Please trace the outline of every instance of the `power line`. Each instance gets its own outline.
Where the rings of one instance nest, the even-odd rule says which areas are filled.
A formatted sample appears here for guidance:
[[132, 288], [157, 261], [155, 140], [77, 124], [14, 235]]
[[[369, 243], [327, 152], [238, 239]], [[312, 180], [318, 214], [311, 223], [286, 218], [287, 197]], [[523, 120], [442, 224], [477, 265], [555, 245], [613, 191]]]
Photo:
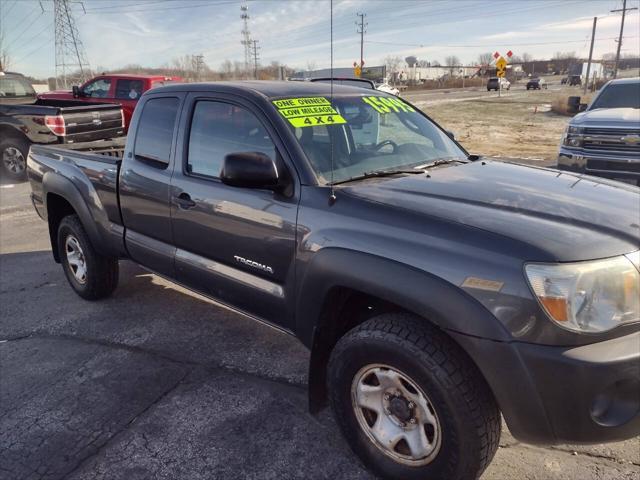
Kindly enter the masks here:
[[42, 12], [41, 14], [36, 16], [31, 23], [30, 23], [19, 34], [10, 41], [6, 47], [7, 50], [25, 33], [29, 30], [29, 28], [42, 18]]
[[[529, 46], [552, 45], [556, 45], [570, 43], [584, 43], [584, 38], [579, 40], [567, 40], [552, 42], [519, 43], [508, 43], [512, 46]], [[462, 48], [489, 47], [494, 47], [495, 43], [490, 44], [446, 44], [428, 45], [433, 47]], [[366, 43], [372, 43], [399, 46], [419, 47], [422, 48], [428, 46], [424, 44], [417, 44], [401, 43], [366, 40]], [[613, 40], [619, 37], [601, 37], [596, 40]], [[624, 38], [638, 38], [638, 35]]]

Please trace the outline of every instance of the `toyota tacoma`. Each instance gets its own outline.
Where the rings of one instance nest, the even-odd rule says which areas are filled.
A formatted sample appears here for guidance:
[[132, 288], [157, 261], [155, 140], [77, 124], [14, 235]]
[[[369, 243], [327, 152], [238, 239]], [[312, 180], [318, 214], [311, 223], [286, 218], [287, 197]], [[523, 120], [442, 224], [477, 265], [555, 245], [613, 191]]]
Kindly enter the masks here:
[[147, 269], [299, 339], [311, 350], [309, 373], [310, 410], [315, 413], [329, 403], [348, 443], [368, 467], [384, 478], [464, 480], [480, 477], [498, 449], [502, 414], [512, 434], [521, 441], [541, 444], [618, 441], [640, 434], [640, 315], [639, 190], [634, 186], [547, 169], [485, 159], [470, 155], [433, 121], [411, 104], [383, 92], [317, 82], [261, 82], [169, 85], [145, 92], [136, 108], [122, 159], [35, 145], [27, 158], [34, 208], [48, 224], [54, 260], [60, 263], [70, 285], [83, 299], [96, 300], [111, 295], [118, 283], [118, 259], [129, 258]]

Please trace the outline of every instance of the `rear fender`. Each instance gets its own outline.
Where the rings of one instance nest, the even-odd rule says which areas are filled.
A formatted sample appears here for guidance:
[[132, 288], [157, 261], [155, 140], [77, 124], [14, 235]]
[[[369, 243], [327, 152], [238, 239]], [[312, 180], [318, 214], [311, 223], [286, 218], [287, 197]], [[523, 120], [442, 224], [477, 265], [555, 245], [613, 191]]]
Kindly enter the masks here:
[[[82, 195], [80, 191], [71, 180], [54, 171], [50, 171], [44, 174], [42, 182], [44, 206], [48, 219], [51, 215], [48, 204], [48, 194], [54, 194], [60, 196], [68, 202], [79, 217], [82, 224], [89, 237], [94, 248], [101, 254], [107, 256], [120, 256], [124, 248], [120, 249], [119, 245], [122, 241], [122, 227], [111, 224], [92, 186], [87, 187], [86, 196]], [[55, 259], [59, 261], [57, 249], [57, 232], [50, 229], [50, 237]], [[93, 211], [89, 209], [88, 203], [92, 203]]]

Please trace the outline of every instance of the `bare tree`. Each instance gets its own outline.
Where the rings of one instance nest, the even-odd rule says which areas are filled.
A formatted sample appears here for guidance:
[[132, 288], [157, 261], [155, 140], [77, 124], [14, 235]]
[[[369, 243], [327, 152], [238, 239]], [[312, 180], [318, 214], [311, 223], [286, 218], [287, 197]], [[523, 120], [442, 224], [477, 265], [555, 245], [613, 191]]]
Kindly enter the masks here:
[[395, 80], [396, 74], [402, 64], [403, 66], [403, 61], [401, 57], [396, 55], [397, 56], [388, 55], [390, 56], [385, 57], [384, 62], [384, 66], [385, 64], [387, 78], [391, 80], [391, 81]]
[[479, 65], [484, 66], [489, 65], [492, 63], [493, 59], [493, 55], [491, 52], [487, 52], [478, 55], [478, 61]]
[[531, 62], [534, 60], [532, 55], [526, 52], [523, 52], [521, 56], [522, 60], [522, 62], [526, 63]]
[[309, 72], [314, 71], [316, 68], [316, 63], [312, 61], [308, 61], [306, 65], [306, 71]]
[[449, 67], [451, 77], [453, 75], [455, 68], [461, 64], [459, 57], [458, 57], [454, 55], [450, 55], [445, 58], [445, 64], [448, 68]]
[[430, 67], [431, 65], [431, 63], [429, 61], [425, 60], [418, 60], [417, 65], [417, 67], [424, 68]]
[[223, 79], [227, 80], [232, 78], [233, 74], [234, 67], [232, 62], [230, 61], [231, 60], [225, 59], [222, 63], [220, 67], [220, 74]]

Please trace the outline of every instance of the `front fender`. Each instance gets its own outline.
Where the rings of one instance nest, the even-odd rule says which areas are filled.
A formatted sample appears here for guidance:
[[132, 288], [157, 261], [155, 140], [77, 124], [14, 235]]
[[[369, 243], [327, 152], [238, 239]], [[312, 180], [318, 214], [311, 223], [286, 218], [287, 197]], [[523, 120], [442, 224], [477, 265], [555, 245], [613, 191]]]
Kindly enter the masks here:
[[298, 337], [310, 348], [314, 343], [314, 336], [322, 327], [320, 319], [325, 298], [330, 290], [336, 286], [349, 288], [400, 306], [409, 311], [432, 322], [443, 329], [497, 341], [509, 341], [510, 334], [501, 322], [486, 309], [482, 304], [459, 287], [428, 273], [411, 266], [373, 255], [341, 248], [325, 248], [314, 255], [307, 267], [301, 280], [297, 297], [296, 313]]

